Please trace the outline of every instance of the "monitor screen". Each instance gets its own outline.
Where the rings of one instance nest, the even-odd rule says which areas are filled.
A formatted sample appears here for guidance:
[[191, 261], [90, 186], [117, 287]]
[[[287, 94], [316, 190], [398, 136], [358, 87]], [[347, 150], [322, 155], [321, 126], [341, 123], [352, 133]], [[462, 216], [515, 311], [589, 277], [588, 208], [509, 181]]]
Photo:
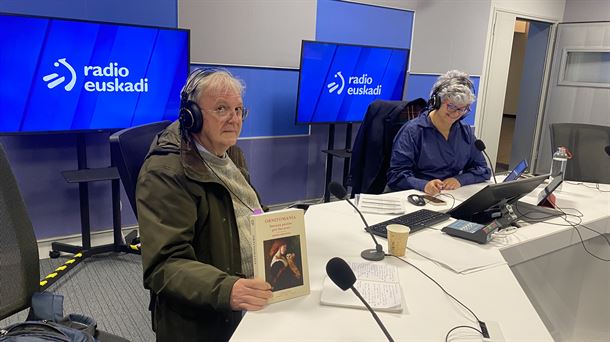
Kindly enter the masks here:
[[409, 55], [409, 49], [355, 45], [310, 41], [302, 41], [297, 105], [296, 124], [337, 123], [344, 123], [361, 122], [370, 103], [377, 99], [392, 100], [402, 100]]
[[0, 134], [38, 133], [119, 129], [156, 121], [176, 119], [179, 111], [181, 88], [187, 78], [189, 62], [189, 30], [151, 27], [6, 14], [0, 13], [0, 76]]
[[526, 160], [522, 160], [507, 176], [504, 180], [503, 182], [513, 181], [519, 178], [526, 170], [528, 166], [527, 162]]
[[485, 224], [492, 221], [500, 210], [500, 206], [504, 204], [514, 204], [521, 198], [531, 192], [548, 178], [549, 174], [495, 184], [490, 184], [470, 197], [453, 209], [447, 213], [454, 218]]

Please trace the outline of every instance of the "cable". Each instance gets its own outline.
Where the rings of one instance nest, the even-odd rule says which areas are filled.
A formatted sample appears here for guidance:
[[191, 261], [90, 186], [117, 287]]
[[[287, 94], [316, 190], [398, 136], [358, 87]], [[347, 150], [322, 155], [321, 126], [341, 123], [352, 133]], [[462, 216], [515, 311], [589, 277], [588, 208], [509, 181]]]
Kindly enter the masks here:
[[450, 197], [452, 199], [452, 203], [450, 208], [449, 209], [449, 210], [453, 209], [454, 206], [456, 201], [454, 196], [450, 194], [446, 193], [439, 193], [438, 196], [443, 196]]
[[[580, 226], [596, 233], [604, 238], [610, 247], [610, 240], [605, 235], [598, 231], [582, 224], [582, 219], [585, 215], [576, 208], [567, 208], [563, 209], [557, 206], [554, 207], [562, 213], [559, 217], [563, 219], [568, 225], [548, 222], [548, 224], [556, 226], [564, 227], [568, 226], [574, 228], [578, 235], [581, 243], [585, 251], [592, 256], [597, 259], [604, 261], [610, 261], [610, 259], [606, 259], [598, 256], [589, 251], [584, 243], [582, 236], [578, 228]], [[521, 214], [518, 218], [525, 217], [536, 222], [540, 222], [544, 221], [549, 218], [553, 217], [551, 214], [546, 217], [540, 218], [536, 218], [532, 219], [527, 217], [527, 215]], [[568, 220], [568, 217], [573, 217], [578, 219], [578, 222], [572, 222]], [[570, 210], [574, 210], [579, 214], [570, 214], [565, 212], [569, 209]], [[515, 206], [515, 209], [518, 213], [518, 206]]]
[[587, 188], [591, 189], [595, 189], [601, 192], [605, 193], [610, 192], [610, 190], [601, 190], [600, 187], [600, 183], [595, 183], [595, 186], [587, 186], [589, 185], [582, 183], [584, 182], [572, 182], [566, 181], [566, 183], [573, 185], [581, 185]]
[[468, 328], [476, 331], [480, 334], [483, 335], [483, 332], [471, 326], [463, 325], [459, 325], [461, 326], [457, 326], [449, 330], [445, 338], [445, 341], [448, 342], [448, 340], [450, 333], [460, 328]]
[[[419, 268], [406, 260], [400, 257], [390, 254], [386, 254], [386, 256], [392, 256], [414, 268], [434, 283], [447, 295], [462, 306], [474, 316], [476, 320], [480, 325], [485, 325], [472, 310], [465, 305], [455, 297], [448, 292], [435, 280]], [[479, 332], [483, 336], [484, 336], [483, 332], [473, 327], [469, 326], [460, 326], [452, 328], [448, 333], [447, 338], [451, 332], [456, 329], [462, 327], [467, 327], [475, 330]]]

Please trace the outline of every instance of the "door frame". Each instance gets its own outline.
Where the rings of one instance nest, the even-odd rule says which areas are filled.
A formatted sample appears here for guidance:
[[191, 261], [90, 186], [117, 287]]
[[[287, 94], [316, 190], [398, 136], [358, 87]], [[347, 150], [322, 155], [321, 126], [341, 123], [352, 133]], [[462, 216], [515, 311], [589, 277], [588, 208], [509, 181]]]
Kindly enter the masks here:
[[[537, 148], [542, 130], [540, 126], [542, 122], [548, 89], [550, 72], [557, 29], [560, 19], [537, 16], [497, 7], [491, 8], [489, 31], [479, 92], [481, 101], [475, 114], [475, 135], [485, 141], [487, 149], [493, 167], [496, 163], [500, 132], [503, 113], [491, 113], [491, 109], [495, 111], [500, 101], [504, 104], [511, 54], [505, 56], [494, 53], [502, 48], [506, 49], [506, 41], [495, 39], [499, 31], [508, 29], [508, 27], [498, 23], [498, 19], [507, 19], [506, 15], [512, 16], [512, 28], [514, 32], [514, 22], [519, 18], [547, 23], [551, 25], [544, 65], [542, 86], [534, 138], [531, 149], [533, 154], [530, 163], [532, 171], [537, 157]], [[502, 68], [491, 68], [495, 58], [502, 63]], [[510, 39], [510, 48], [512, 53], [512, 39]], [[504, 79], [504, 82], [497, 82], [498, 79]], [[495, 84], [490, 80], [496, 80]]]

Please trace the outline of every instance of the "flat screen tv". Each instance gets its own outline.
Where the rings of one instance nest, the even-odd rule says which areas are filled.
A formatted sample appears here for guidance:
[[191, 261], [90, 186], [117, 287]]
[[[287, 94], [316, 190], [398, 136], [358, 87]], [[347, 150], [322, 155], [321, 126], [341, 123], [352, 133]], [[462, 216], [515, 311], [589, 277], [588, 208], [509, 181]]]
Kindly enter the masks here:
[[296, 117], [296, 124], [348, 123], [361, 122], [370, 103], [377, 99], [390, 100], [402, 100], [409, 55], [409, 49], [355, 45], [313, 41], [302, 41]]
[[180, 100], [179, 93], [188, 75], [189, 59], [189, 30], [128, 25], [0, 13], [0, 130], [0, 134], [10, 134], [113, 130], [161, 120], [172, 120], [177, 117]]

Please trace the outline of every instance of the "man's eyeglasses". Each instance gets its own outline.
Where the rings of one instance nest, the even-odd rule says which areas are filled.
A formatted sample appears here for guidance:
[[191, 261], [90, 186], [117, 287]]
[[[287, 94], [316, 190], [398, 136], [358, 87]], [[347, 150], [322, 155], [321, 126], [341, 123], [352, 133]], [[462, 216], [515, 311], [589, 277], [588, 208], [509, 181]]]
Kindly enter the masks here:
[[219, 105], [215, 109], [211, 110], [208, 110], [214, 113], [221, 119], [227, 119], [227, 120], [235, 113], [236, 116], [242, 120], [246, 119], [248, 115], [248, 109], [243, 107], [236, 107], [232, 109], [227, 106], [223, 105]]
[[462, 108], [460, 108], [457, 106], [450, 103], [447, 103], [447, 108], [448, 112], [453, 113], [460, 112], [458, 113], [465, 114], [470, 112], [470, 106], [468, 105]]

